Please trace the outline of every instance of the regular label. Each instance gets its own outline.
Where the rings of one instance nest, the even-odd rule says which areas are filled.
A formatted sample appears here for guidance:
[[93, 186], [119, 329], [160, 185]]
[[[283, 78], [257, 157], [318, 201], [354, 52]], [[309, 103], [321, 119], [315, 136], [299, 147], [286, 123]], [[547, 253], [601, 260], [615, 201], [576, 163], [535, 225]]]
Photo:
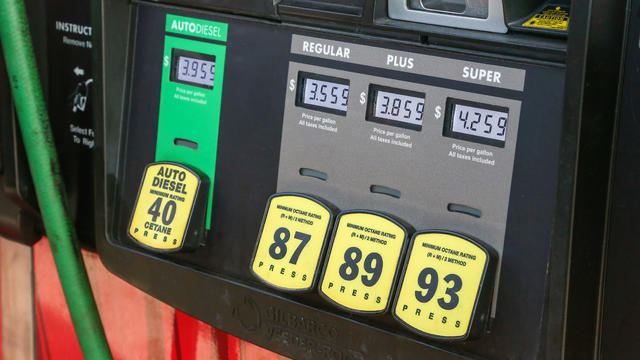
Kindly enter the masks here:
[[408, 259], [393, 310], [394, 316], [410, 328], [420, 333], [437, 338], [460, 339], [466, 337], [472, 323], [479, 294], [486, 272], [488, 256], [486, 251], [467, 239], [449, 233], [431, 232], [416, 234], [408, 254]]
[[182, 247], [186, 230], [193, 210], [193, 206], [200, 184], [200, 178], [188, 168], [172, 163], [153, 163], [146, 167], [129, 228], [129, 235], [138, 242], [150, 248], [160, 250], [176, 250]]
[[392, 289], [395, 282], [400, 258], [403, 253], [407, 232], [405, 228], [389, 218], [380, 214], [364, 212], [346, 212], [339, 216], [330, 248], [329, 258], [324, 271], [320, 292], [334, 303], [346, 309], [357, 312], [374, 313], [381, 313], [386, 311], [388, 307]]
[[561, 6], [548, 6], [538, 13], [522, 24], [522, 26], [556, 30], [567, 31], [569, 23], [569, 8]]
[[332, 220], [332, 213], [326, 206], [309, 197], [293, 194], [273, 195], [269, 201], [251, 268], [256, 276], [268, 284], [281, 289], [293, 291], [303, 291], [310, 290], [315, 283], [319, 262], [322, 255]]

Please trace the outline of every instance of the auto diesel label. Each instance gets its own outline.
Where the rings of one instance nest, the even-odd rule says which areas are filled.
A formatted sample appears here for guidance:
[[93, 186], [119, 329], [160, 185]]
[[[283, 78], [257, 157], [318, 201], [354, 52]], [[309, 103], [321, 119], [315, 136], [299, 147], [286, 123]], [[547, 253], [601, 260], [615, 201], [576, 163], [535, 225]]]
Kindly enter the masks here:
[[135, 205], [129, 229], [129, 235], [135, 240], [147, 247], [158, 250], [176, 250], [182, 247], [185, 235], [193, 210], [193, 205], [200, 186], [200, 178], [188, 168], [177, 164], [169, 163], [152, 163], [146, 167]]
[[214, 22], [200, 19], [167, 14], [165, 31], [168, 32], [191, 36], [203, 38], [211, 40], [223, 41], [227, 40], [228, 25], [224, 23]]

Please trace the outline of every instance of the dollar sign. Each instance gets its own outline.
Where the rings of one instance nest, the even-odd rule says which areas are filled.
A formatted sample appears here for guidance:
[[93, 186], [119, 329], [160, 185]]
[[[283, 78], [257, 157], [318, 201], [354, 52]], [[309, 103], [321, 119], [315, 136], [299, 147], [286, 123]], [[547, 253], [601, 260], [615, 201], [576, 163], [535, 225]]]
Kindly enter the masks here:
[[441, 116], [441, 112], [442, 108], [441, 106], [437, 106], [435, 109], [435, 113], [434, 115], [436, 119], [439, 119]]

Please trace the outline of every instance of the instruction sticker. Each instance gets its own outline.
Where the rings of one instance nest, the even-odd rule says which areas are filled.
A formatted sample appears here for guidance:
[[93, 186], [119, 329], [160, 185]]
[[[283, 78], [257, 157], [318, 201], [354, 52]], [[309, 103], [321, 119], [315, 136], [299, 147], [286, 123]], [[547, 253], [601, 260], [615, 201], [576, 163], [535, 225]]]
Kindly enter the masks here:
[[293, 291], [310, 291], [316, 283], [317, 274], [333, 218], [333, 213], [328, 207], [319, 201], [308, 196], [300, 194], [276, 194], [269, 199], [258, 241], [251, 267], [253, 274], [268, 285], [284, 290]]
[[454, 234], [442, 232], [424, 232], [415, 234], [409, 249], [408, 257], [393, 310], [393, 315], [402, 323], [411, 329], [423, 335], [441, 339], [463, 339], [467, 337], [474, 319], [474, 315], [485, 277], [489, 256], [488, 252], [469, 239]]
[[356, 211], [342, 212], [338, 217], [330, 247], [328, 259], [324, 271], [320, 289], [321, 295], [337, 305], [349, 311], [365, 313], [383, 313], [388, 309], [390, 298], [398, 273], [399, 262], [404, 253], [407, 234], [407, 229], [394, 220], [379, 213]]
[[555, 30], [567, 31], [569, 23], [569, 8], [564, 6], [547, 6], [541, 11], [522, 24], [522, 26]]
[[149, 164], [145, 169], [142, 182], [139, 190], [129, 228], [129, 235], [135, 240], [146, 247], [156, 250], [163, 250], [167, 251], [180, 249], [183, 245], [185, 235], [194, 207], [194, 203], [199, 190], [201, 181], [198, 175], [186, 167], [174, 163], [162, 162]]

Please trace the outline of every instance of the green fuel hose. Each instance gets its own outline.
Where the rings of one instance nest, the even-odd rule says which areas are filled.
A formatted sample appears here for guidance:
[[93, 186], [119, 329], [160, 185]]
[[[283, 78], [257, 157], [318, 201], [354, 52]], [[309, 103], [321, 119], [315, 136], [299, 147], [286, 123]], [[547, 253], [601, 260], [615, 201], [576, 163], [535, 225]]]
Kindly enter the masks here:
[[23, 0], [0, 0], [0, 39], [6, 59], [9, 78], [30, 168], [46, 231], [49, 238], [58, 273], [77, 336], [85, 358], [90, 359], [112, 359], [111, 355], [81, 255], [74, 226], [70, 217], [56, 151], [38, 74]]

